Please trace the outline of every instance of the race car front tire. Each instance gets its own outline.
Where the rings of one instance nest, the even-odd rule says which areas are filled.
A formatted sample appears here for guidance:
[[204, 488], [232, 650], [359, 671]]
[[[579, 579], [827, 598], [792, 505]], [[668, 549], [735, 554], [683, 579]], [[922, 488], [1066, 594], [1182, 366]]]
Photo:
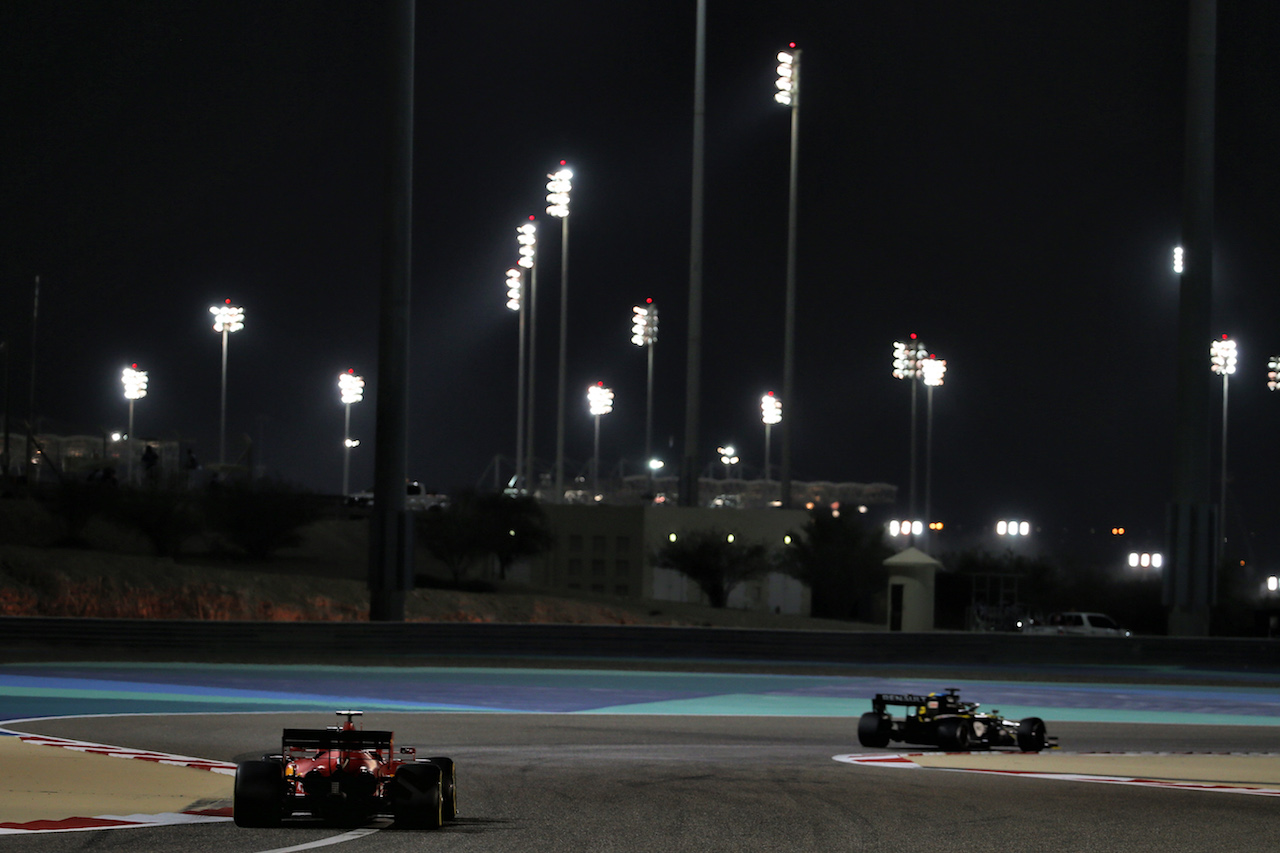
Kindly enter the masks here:
[[890, 740], [891, 720], [887, 715], [871, 712], [866, 712], [860, 716], [857, 730], [859, 743], [864, 747], [881, 748], [887, 746]]
[[970, 744], [970, 730], [968, 721], [957, 718], [949, 718], [940, 721], [937, 726], [936, 733], [937, 744], [941, 749], [958, 752], [968, 751]]
[[446, 757], [433, 757], [428, 759], [429, 763], [441, 768], [441, 778], [442, 814], [444, 821], [452, 820], [457, 817], [456, 772], [453, 760]]
[[1037, 717], [1029, 717], [1019, 722], [1016, 738], [1018, 747], [1025, 752], [1039, 752], [1045, 749], [1047, 742], [1046, 728], [1043, 720]]
[[257, 760], [243, 762], [237, 765], [234, 784], [233, 805], [233, 818], [235, 825], [243, 827], [266, 827], [279, 825], [282, 816], [284, 792], [283, 785], [283, 768], [281, 762]]
[[391, 811], [398, 827], [436, 829], [443, 823], [442, 802], [442, 777], [440, 767], [430, 763], [403, 764], [396, 772], [390, 784], [388, 793]]

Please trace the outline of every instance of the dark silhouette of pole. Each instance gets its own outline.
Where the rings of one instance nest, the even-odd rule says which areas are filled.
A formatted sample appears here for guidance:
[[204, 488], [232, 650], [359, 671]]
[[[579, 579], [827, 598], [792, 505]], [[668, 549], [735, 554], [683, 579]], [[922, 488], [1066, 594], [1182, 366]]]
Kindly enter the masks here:
[[40, 276], [36, 275], [34, 281], [32, 321], [31, 328], [31, 342], [30, 375], [28, 408], [26, 454], [23, 467], [28, 485], [34, 482], [31, 461], [34, 457], [35, 447], [36, 417], [35, 413], [36, 379], [37, 328]]
[[403, 621], [406, 599], [413, 582], [412, 525], [406, 498], [408, 435], [408, 386], [412, 209], [414, 54], [415, 0], [393, 0], [387, 57], [389, 97], [387, 178], [383, 230], [383, 259], [380, 289], [378, 388], [376, 409], [375, 496], [371, 517], [369, 579], [371, 621]]
[[1189, 0], [1189, 16], [1186, 117], [1186, 145], [1184, 154], [1182, 243], [1183, 263], [1180, 285], [1176, 362], [1175, 459], [1174, 494], [1169, 513], [1169, 558], [1164, 571], [1163, 602], [1168, 609], [1168, 630], [1171, 635], [1202, 636], [1209, 634], [1211, 609], [1215, 602], [1219, 517], [1211, 497], [1211, 407], [1213, 399], [1211, 372], [1205, 368], [1205, 350], [1210, 338], [1214, 210], [1216, 0]]
[[524, 457], [526, 486], [530, 495], [536, 495], [539, 484], [535, 481], [534, 444], [536, 370], [537, 265], [536, 260], [530, 271], [528, 367], [526, 415], [527, 421], [525, 438], [527, 449]]
[[706, 1], [697, 0], [695, 64], [695, 84], [694, 88], [691, 223], [686, 376], [686, 410], [683, 453], [679, 482], [679, 506], [694, 506], [698, 504], [699, 488], [697, 444], [699, 440], [701, 351], [704, 178], [705, 114]]

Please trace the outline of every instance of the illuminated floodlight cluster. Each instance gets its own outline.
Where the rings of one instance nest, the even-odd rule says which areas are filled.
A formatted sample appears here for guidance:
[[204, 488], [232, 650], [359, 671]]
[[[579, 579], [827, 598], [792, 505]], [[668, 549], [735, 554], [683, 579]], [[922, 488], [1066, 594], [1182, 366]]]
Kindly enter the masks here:
[[1184, 271], [1184, 251], [1182, 246], [1176, 246], [1173, 251], [1173, 271], [1177, 274], [1182, 274]]
[[130, 367], [123, 368], [122, 376], [123, 392], [126, 399], [132, 401], [146, 397], [148, 382], [148, 372], [138, 370], [136, 362]]
[[228, 298], [223, 306], [212, 306], [209, 310], [214, 316], [214, 324], [213, 328], [216, 333], [240, 331], [244, 326], [245, 314], [243, 308], [230, 305], [232, 301]]
[[891, 520], [888, 524], [888, 534], [892, 537], [914, 535], [920, 535], [924, 529], [924, 525], [922, 521], [918, 520], [913, 521], [903, 520]]
[[893, 372], [894, 377], [900, 379], [914, 379], [922, 373], [922, 363], [930, 357], [927, 348], [921, 340], [913, 333], [907, 342], [896, 341], [893, 345], [894, 349]]
[[506, 271], [507, 281], [507, 293], [508, 299], [506, 304], [509, 309], [513, 311], [520, 311], [523, 287], [523, 273], [521, 269], [511, 268]]
[[780, 400], [775, 396], [773, 391], [768, 391], [761, 399], [762, 420], [765, 425], [774, 425], [780, 423], [782, 419], [782, 405]]
[[572, 171], [565, 167], [565, 161], [561, 161], [561, 168], [554, 173], [547, 176], [549, 180], [547, 184], [548, 195], [546, 197], [548, 203], [547, 214], [559, 218], [568, 217], [569, 211]]
[[362, 401], [365, 382], [363, 377], [354, 374], [354, 369], [349, 369], [345, 373], [339, 374], [338, 383], [341, 396], [341, 402], [348, 405]]
[[792, 42], [790, 50], [781, 51], [777, 55], [778, 62], [776, 86], [779, 91], [775, 95], [775, 100], [785, 106], [793, 106], [798, 102], [799, 94], [799, 53]]
[[612, 410], [612, 402], [614, 398], [613, 390], [605, 387], [602, 381], [588, 387], [587, 393], [589, 409], [589, 413], [594, 416], [609, 414]]
[[648, 298], [645, 305], [633, 306], [633, 321], [631, 342], [637, 346], [651, 346], [656, 343], [658, 331], [658, 310], [654, 304], [652, 298]]
[[944, 376], [946, 372], [946, 360], [938, 359], [929, 354], [928, 358], [919, 361], [919, 367], [924, 385], [931, 387], [937, 387], [944, 384]]
[[1031, 530], [1029, 522], [1025, 521], [999, 520], [996, 525], [996, 534], [1002, 536], [1025, 536], [1029, 535]]
[[1280, 389], [1280, 355], [1273, 356], [1268, 360], [1267, 387], [1273, 391]]
[[530, 216], [531, 221], [517, 227], [517, 241], [520, 246], [519, 250], [520, 258], [517, 263], [521, 268], [530, 269], [534, 267], [536, 254], [536, 224]]
[[1131, 552], [1128, 556], [1128, 565], [1133, 568], [1161, 568], [1163, 563], [1163, 558], [1161, 553], [1157, 552]]
[[717, 447], [717, 451], [720, 455], [720, 459], [721, 463], [727, 466], [731, 466], [736, 464], [740, 461], [740, 457], [736, 454], [736, 450], [732, 445]]
[[1224, 334], [1220, 340], [1216, 340], [1211, 343], [1211, 370], [1216, 374], [1227, 376], [1235, 373], [1237, 364], [1236, 344]]
[[1273, 575], [1269, 575], [1266, 581], [1266, 587], [1269, 592], [1274, 593], [1280, 590], [1280, 577]]

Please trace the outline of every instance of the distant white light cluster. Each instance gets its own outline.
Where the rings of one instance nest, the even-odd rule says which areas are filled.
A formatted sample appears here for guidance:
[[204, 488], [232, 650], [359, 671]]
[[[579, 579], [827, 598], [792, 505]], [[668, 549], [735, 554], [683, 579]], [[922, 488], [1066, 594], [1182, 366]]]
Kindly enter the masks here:
[[999, 520], [996, 525], [996, 531], [997, 535], [1006, 536], [1028, 536], [1032, 530], [1028, 521]]
[[631, 342], [637, 346], [651, 346], [656, 343], [658, 331], [658, 310], [652, 299], [647, 299], [645, 305], [638, 305], [633, 307], [633, 321]]
[[923, 532], [924, 526], [922, 521], [892, 520], [888, 523], [888, 533], [891, 537], [913, 535], [919, 535]]
[[1230, 375], [1236, 372], [1237, 361], [1236, 344], [1224, 334], [1221, 339], [1213, 341], [1211, 345], [1211, 369], [1215, 374], [1224, 375]]
[[765, 425], [775, 425], [781, 422], [782, 418], [782, 405], [780, 400], [775, 396], [773, 391], [768, 391], [761, 399], [762, 420]]
[[137, 370], [137, 363], [123, 369], [122, 380], [125, 399], [136, 400], [146, 396], [148, 383], [148, 375], [146, 371]]
[[919, 366], [924, 384], [931, 387], [937, 387], [943, 385], [944, 376], [946, 372], [946, 360], [936, 358], [931, 354], [929, 357], [920, 361]]
[[517, 241], [520, 246], [519, 250], [520, 258], [516, 263], [526, 270], [534, 267], [536, 255], [536, 222], [530, 221], [517, 228]]
[[209, 310], [214, 316], [214, 324], [213, 328], [215, 332], [235, 332], [244, 328], [245, 313], [243, 308], [231, 305], [231, 300], [227, 299], [223, 306], [211, 306]]
[[913, 334], [908, 342], [894, 341], [893, 374], [895, 378], [904, 379], [914, 379], [922, 373], [922, 362], [928, 359], [929, 354], [926, 346]]
[[799, 51], [780, 51], [776, 56], [778, 61], [776, 86], [779, 91], [775, 95], [775, 100], [785, 106], [792, 106], [794, 102], [798, 100], [799, 92], [798, 72], [799, 68]]
[[1155, 552], [1131, 552], [1128, 557], [1128, 563], [1131, 568], [1161, 568], [1163, 563], [1163, 558], [1161, 553]]
[[523, 286], [523, 272], [515, 268], [511, 268], [506, 271], [507, 281], [507, 297], [508, 295], [507, 307], [513, 311], [520, 311]]
[[587, 392], [589, 408], [589, 413], [594, 416], [598, 416], [610, 413], [612, 409], [612, 402], [614, 398], [614, 393], [612, 389], [604, 387], [603, 382], [598, 382], [594, 385], [589, 386]]
[[365, 383], [363, 377], [354, 374], [354, 369], [350, 369], [346, 372], [338, 375], [338, 383], [342, 403], [348, 405], [362, 401]]
[[559, 218], [568, 217], [569, 213], [570, 192], [572, 188], [571, 179], [573, 175], [571, 170], [563, 167], [565, 162], [561, 161], [562, 168], [547, 176], [549, 180], [547, 184], [548, 195], [546, 197], [548, 203], [547, 214]]

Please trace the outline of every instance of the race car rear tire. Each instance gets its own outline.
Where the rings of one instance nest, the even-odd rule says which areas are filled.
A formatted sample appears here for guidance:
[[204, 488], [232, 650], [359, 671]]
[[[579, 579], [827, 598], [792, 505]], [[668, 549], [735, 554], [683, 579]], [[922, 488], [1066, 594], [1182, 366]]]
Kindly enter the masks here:
[[279, 825], [282, 816], [284, 795], [282, 763], [274, 761], [257, 760], [243, 762], [237, 765], [234, 784], [233, 805], [233, 818], [235, 825], [243, 827], [266, 827]]
[[871, 712], [866, 712], [860, 716], [857, 730], [859, 743], [865, 747], [881, 748], [887, 746], [890, 740], [891, 720], [887, 715]]
[[968, 721], [956, 718], [947, 718], [938, 723], [936, 733], [937, 745], [944, 750], [960, 752], [967, 751], [970, 745], [970, 730]]
[[456, 819], [457, 814], [456, 779], [455, 765], [451, 758], [443, 757], [432, 757], [427, 760], [441, 769], [441, 778], [442, 816], [445, 821]]
[[434, 829], [439, 828], [443, 822], [441, 787], [441, 770], [438, 766], [428, 763], [403, 764], [396, 772], [388, 790], [392, 814], [398, 827]]
[[1016, 739], [1019, 748], [1025, 752], [1038, 752], [1044, 750], [1047, 744], [1046, 726], [1041, 718], [1031, 717], [1019, 721]]

